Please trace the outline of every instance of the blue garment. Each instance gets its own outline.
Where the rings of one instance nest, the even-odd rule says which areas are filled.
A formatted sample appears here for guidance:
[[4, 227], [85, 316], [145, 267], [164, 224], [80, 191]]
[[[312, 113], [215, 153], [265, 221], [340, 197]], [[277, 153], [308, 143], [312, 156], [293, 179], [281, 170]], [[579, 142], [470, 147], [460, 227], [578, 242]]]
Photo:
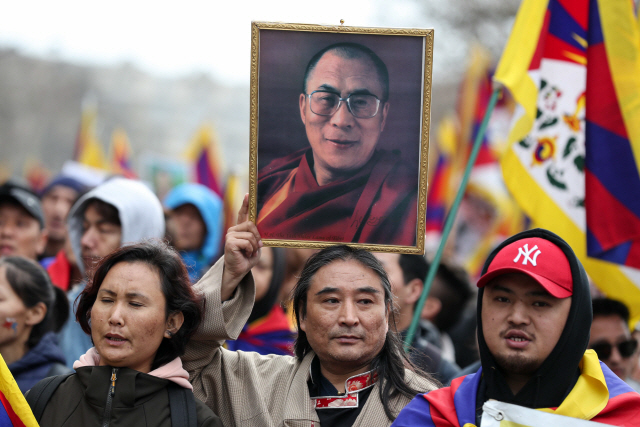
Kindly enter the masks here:
[[217, 259], [221, 248], [223, 212], [223, 204], [221, 198], [206, 186], [195, 183], [184, 183], [173, 188], [166, 196], [164, 200], [165, 207], [169, 209], [175, 209], [182, 205], [191, 204], [197, 208], [205, 224], [206, 234], [201, 248], [193, 251], [182, 251], [181, 255], [187, 267], [191, 281], [195, 283]]
[[40, 260], [39, 263], [45, 270], [52, 264], [56, 257], [54, 256], [50, 256], [52, 257], [46, 257]]
[[190, 251], [178, 251], [187, 269], [191, 283], [196, 283], [203, 274], [207, 271], [211, 264], [207, 261], [201, 252], [197, 250]]
[[47, 332], [41, 339], [37, 345], [30, 350], [20, 359], [7, 366], [15, 379], [21, 391], [24, 393], [41, 380], [47, 377], [54, 363], [64, 364], [65, 360], [64, 355], [58, 345], [56, 336], [54, 332]]
[[58, 334], [58, 338], [60, 343], [60, 347], [64, 355], [65, 363], [69, 368], [73, 368], [73, 364], [81, 356], [86, 353], [89, 348], [94, 347], [90, 337], [84, 332], [75, 318], [76, 307], [75, 306], [75, 300], [84, 289], [87, 284], [83, 282], [69, 291], [67, 295], [71, 309], [69, 319], [64, 325]]

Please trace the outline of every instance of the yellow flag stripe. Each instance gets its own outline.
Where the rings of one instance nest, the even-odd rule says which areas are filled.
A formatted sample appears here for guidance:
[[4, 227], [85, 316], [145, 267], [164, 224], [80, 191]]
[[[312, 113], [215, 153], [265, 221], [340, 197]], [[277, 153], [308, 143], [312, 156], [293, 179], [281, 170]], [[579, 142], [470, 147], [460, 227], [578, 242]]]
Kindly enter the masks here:
[[509, 141], [519, 141], [529, 133], [535, 119], [538, 90], [536, 84], [527, 73], [537, 45], [547, 9], [548, 1], [534, 0], [524, 0], [516, 17], [512, 32], [496, 71], [494, 79], [509, 88], [517, 104], [521, 105], [525, 110], [524, 114], [511, 130], [509, 137]]
[[606, 52], [612, 78], [624, 122], [634, 155], [636, 164], [640, 166], [640, 29], [636, 20], [633, 8], [634, 2], [627, 0], [598, 0], [602, 30], [605, 41]]
[[508, 150], [501, 161], [505, 182], [507, 186], [525, 212], [533, 219], [534, 225], [545, 228], [561, 236], [572, 248], [580, 260], [593, 281], [597, 284], [616, 284], [605, 288], [608, 297], [625, 301], [631, 312], [632, 319], [640, 321], [640, 290], [618, 265], [593, 258], [587, 256], [586, 239], [585, 232], [578, 227], [550, 197], [530, 174], [526, 166], [522, 164], [513, 150]]
[[29, 405], [24, 397], [1, 355], [0, 356], [0, 389], [16, 414], [24, 424], [27, 427], [38, 427], [38, 424], [33, 414]]

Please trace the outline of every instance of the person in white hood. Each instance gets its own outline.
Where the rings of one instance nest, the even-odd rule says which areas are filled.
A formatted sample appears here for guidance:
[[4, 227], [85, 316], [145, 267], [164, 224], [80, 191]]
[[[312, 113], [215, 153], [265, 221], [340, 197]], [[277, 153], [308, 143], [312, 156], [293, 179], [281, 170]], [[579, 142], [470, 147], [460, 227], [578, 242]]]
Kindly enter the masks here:
[[[85, 280], [73, 287], [68, 295], [71, 306], [85, 286], [86, 278], [90, 276], [97, 261], [125, 244], [135, 243], [152, 238], [162, 238], [165, 233], [165, 223], [162, 205], [156, 195], [143, 182], [116, 177], [103, 183], [87, 193], [76, 202], [69, 213], [68, 220], [69, 237], [73, 251]], [[91, 341], [75, 320], [75, 306], [70, 315], [70, 319], [59, 334], [60, 345], [66, 357], [66, 362], [69, 367], [92, 346]]]

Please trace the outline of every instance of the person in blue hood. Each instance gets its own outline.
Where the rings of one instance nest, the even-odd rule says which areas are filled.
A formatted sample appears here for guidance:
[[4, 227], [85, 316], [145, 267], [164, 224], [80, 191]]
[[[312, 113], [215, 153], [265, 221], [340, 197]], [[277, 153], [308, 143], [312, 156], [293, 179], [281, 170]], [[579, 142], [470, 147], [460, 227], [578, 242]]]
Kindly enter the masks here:
[[190, 279], [194, 284], [217, 259], [220, 253], [222, 233], [223, 205], [221, 198], [206, 186], [195, 183], [184, 183], [173, 188], [165, 197], [164, 205], [168, 211], [167, 229], [171, 243], [180, 253], [188, 269]]
[[33, 261], [19, 256], [0, 257], [0, 352], [23, 394], [39, 381], [46, 377], [65, 373], [69, 371], [64, 364], [65, 360], [64, 355], [58, 346], [55, 331], [59, 330], [67, 319], [69, 308], [65, 293], [53, 285], [44, 269]]

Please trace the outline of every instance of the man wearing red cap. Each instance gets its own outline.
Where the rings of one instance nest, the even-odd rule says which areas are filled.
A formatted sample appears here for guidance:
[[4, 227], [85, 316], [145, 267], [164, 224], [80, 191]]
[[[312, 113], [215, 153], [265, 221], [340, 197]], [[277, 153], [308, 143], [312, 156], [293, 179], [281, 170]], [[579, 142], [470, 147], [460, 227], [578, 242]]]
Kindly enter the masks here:
[[506, 240], [493, 251], [485, 263], [482, 276], [478, 282], [478, 341], [482, 366], [476, 373], [455, 379], [450, 386], [414, 398], [399, 415], [392, 426], [479, 426], [484, 402], [491, 399], [566, 416], [621, 426], [640, 426], [640, 396], [599, 361], [595, 352], [587, 349], [592, 315], [588, 280], [584, 269], [568, 244], [548, 230], [536, 229], [520, 233]]

